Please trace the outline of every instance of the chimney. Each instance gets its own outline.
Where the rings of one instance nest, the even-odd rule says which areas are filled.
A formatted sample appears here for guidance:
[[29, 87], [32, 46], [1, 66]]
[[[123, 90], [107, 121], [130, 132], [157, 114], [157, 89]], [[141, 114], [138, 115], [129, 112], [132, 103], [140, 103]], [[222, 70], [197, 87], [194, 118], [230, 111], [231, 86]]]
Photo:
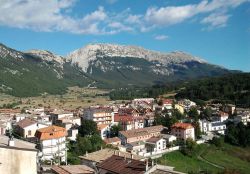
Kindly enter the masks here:
[[151, 164], [152, 162], [152, 166], [151, 167], [155, 166], [154, 165], [154, 160], [152, 158]]
[[126, 154], [124, 154], [124, 159], [126, 162]]
[[15, 144], [13, 137], [10, 137], [8, 141], [8, 146], [13, 147]]
[[87, 150], [85, 156], [87, 157], [88, 156], [88, 152]]
[[131, 159], [133, 159], [133, 154], [131, 154]]
[[120, 156], [120, 151], [118, 151], [118, 156]]

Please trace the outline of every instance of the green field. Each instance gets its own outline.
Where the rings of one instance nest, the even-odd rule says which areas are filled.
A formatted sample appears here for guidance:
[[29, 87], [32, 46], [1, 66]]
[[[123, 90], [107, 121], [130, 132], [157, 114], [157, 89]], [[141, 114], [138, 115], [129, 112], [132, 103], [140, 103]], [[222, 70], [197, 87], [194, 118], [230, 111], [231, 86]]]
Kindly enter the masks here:
[[[183, 155], [180, 151], [177, 151], [166, 154], [158, 159], [158, 163], [165, 165], [174, 166], [175, 170], [188, 173], [197, 173], [201, 171], [206, 171], [209, 173], [217, 173], [227, 170], [236, 171], [237, 173], [248, 174], [250, 171], [250, 148], [242, 148], [225, 144], [220, 148], [215, 147], [214, 145], [203, 144], [198, 146], [193, 153], [192, 157]], [[212, 164], [218, 165], [216, 166]]]

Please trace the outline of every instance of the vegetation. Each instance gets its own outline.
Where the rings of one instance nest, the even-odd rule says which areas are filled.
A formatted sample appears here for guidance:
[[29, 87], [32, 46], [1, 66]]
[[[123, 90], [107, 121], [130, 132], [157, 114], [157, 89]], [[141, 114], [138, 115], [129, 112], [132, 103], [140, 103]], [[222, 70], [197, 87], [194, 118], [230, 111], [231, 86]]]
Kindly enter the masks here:
[[250, 146], [250, 124], [249, 124], [246, 126], [241, 122], [236, 125], [234, 123], [230, 123], [230, 121], [227, 126], [226, 134], [225, 139], [225, 141], [233, 145], [244, 146], [242, 147]]
[[117, 137], [120, 130], [121, 131], [122, 130], [122, 126], [119, 124], [117, 125], [113, 125], [110, 130], [110, 136], [113, 137]]
[[229, 173], [233, 173], [235, 174], [240, 173], [245, 174], [249, 173], [250, 167], [250, 162], [249, 158], [250, 154], [249, 148], [242, 148], [234, 146], [224, 143], [220, 139], [219, 141], [224, 144], [220, 147], [214, 145], [208, 144], [195, 145], [191, 142], [188, 149], [192, 149], [191, 151], [189, 150], [187, 154], [183, 153], [180, 151], [176, 151], [168, 153], [164, 155], [160, 158], [158, 160], [161, 164], [166, 165], [174, 166], [175, 170], [190, 173], [201, 173], [199, 172], [208, 173], [222, 173], [224, 174]]
[[82, 120], [82, 123], [80, 127], [79, 128], [79, 133], [76, 141], [70, 141], [70, 143], [68, 145], [69, 151], [68, 156], [68, 160], [69, 164], [79, 164], [79, 160], [80, 160], [78, 156], [83, 155], [89, 152], [93, 152], [98, 150], [105, 146], [103, 141], [98, 133], [97, 126], [95, 122], [91, 120]]
[[228, 103], [235, 104], [239, 106], [246, 107], [250, 106], [250, 73], [242, 73], [238, 74], [231, 74], [220, 77], [209, 78], [201, 79], [203, 80], [192, 81], [185, 84], [183, 89], [179, 91], [179, 92], [176, 97], [179, 98], [188, 98], [192, 100], [198, 100], [198, 99], [206, 101], [213, 99], [224, 103]]

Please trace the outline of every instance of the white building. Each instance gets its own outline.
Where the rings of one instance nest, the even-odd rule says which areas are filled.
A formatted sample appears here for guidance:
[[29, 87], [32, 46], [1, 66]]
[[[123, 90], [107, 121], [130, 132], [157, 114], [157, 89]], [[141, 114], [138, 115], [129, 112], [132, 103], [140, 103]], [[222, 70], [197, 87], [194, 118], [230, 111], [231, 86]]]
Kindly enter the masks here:
[[186, 140], [189, 138], [195, 140], [195, 138], [194, 127], [189, 123], [174, 123], [176, 124], [172, 125], [171, 130], [171, 134], [177, 137], [177, 138], [185, 141]]
[[51, 126], [37, 130], [36, 135], [39, 141], [39, 150], [40, 150], [42, 154], [41, 159], [44, 160], [51, 160], [57, 158], [61, 161], [66, 161], [66, 137], [67, 133], [66, 129], [61, 127], [55, 126]]
[[161, 152], [166, 149], [166, 140], [164, 138], [158, 137], [151, 137], [150, 139], [146, 140], [145, 144], [146, 142], [145, 146], [147, 150], [147, 152], [154, 152], [158, 153]]
[[15, 132], [19, 134], [21, 136], [25, 138], [28, 138], [35, 137], [35, 134], [37, 130], [41, 128], [48, 127], [47, 125], [38, 123], [37, 121], [32, 120], [28, 118], [26, 118], [18, 122], [15, 128]]
[[224, 134], [226, 129], [226, 124], [223, 122], [212, 122], [205, 120], [199, 120], [199, 123], [201, 132], [207, 133], [212, 132], [218, 132], [216, 133]]
[[173, 135], [167, 134], [162, 134], [162, 137], [167, 141], [165, 142], [170, 143], [177, 140], [177, 137]]

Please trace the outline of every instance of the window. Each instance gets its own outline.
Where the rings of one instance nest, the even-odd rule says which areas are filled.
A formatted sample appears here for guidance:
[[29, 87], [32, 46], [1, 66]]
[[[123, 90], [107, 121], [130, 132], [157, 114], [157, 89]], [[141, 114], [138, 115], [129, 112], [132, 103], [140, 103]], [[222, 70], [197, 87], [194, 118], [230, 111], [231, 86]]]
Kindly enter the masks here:
[[29, 130], [28, 133], [29, 136], [31, 136], [31, 130]]
[[50, 133], [50, 136], [54, 135], [52, 134], [54, 133]]

